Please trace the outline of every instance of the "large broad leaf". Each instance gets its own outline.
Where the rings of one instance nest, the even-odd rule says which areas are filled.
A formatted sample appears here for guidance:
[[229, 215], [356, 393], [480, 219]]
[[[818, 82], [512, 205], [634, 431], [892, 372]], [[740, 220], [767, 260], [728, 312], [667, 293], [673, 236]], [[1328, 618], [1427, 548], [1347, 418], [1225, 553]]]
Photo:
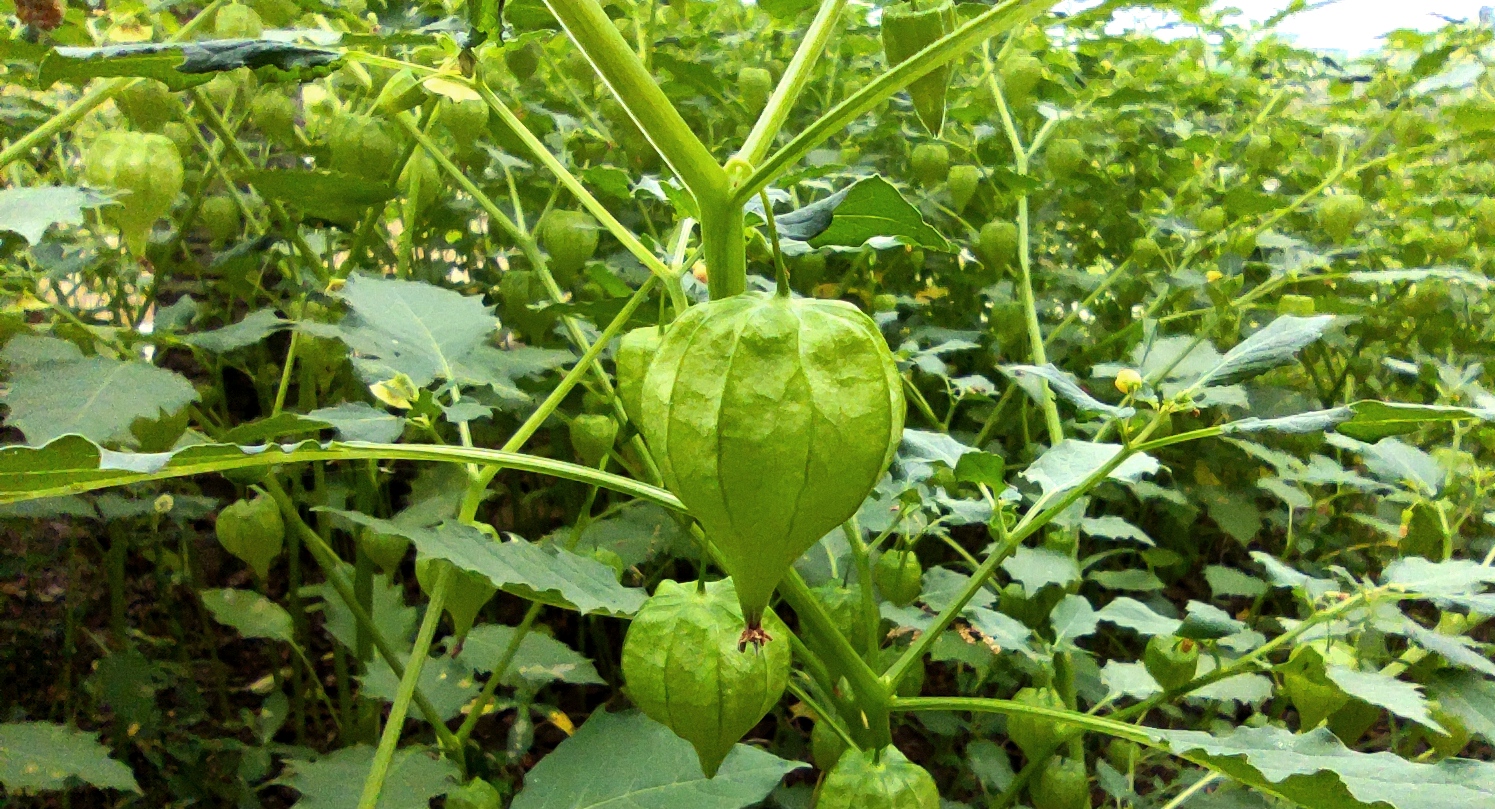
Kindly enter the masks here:
[[1472, 673], [1459, 671], [1442, 671], [1435, 675], [1428, 684], [1429, 694], [1436, 699], [1443, 710], [1457, 718], [1471, 734], [1481, 737], [1488, 743], [1495, 742], [1495, 682]]
[[293, 624], [291, 616], [287, 611], [261, 594], [249, 590], [231, 589], [211, 589], [202, 591], [201, 595], [204, 605], [217, 621], [233, 628], [246, 637], [293, 642]]
[[[875, 176], [864, 179], [825, 198], [799, 209], [777, 216], [775, 222], [782, 241], [807, 243], [810, 247], [860, 247], [872, 239], [880, 237], [895, 239], [902, 243], [937, 250], [949, 250], [949, 244], [887, 180]], [[795, 253], [803, 250], [789, 248], [786, 252]]]
[[1242, 381], [1293, 361], [1300, 350], [1320, 337], [1335, 320], [1331, 314], [1302, 318], [1285, 314], [1241, 342], [1222, 357], [1219, 362], [1193, 382], [1191, 387], [1199, 389]]
[[579, 730], [526, 774], [524, 790], [516, 797], [510, 809], [624, 809], [631, 807], [654, 809], [741, 809], [761, 803], [787, 773], [808, 765], [781, 759], [757, 748], [738, 744], [728, 755], [714, 778], [705, 778], [693, 748], [667, 728], [638, 713], [611, 714], [598, 709]]
[[[1023, 477], [1039, 485], [1045, 495], [1054, 495], [1079, 485], [1092, 474], [1114, 459], [1124, 449], [1121, 445], [1066, 439], [1047, 451], [1021, 473]], [[1128, 458], [1109, 473], [1108, 478], [1124, 481], [1134, 481], [1157, 472], [1161, 468], [1156, 459], [1144, 453], [1138, 453]]]
[[98, 787], [126, 791], [141, 792], [127, 765], [110, 758], [108, 749], [98, 742], [95, 734], [52, 723], [33, 722], [0, 724], [0, 784], [13, 794], [28, 791], [57, 790], [67, 788], [72, 778]]
[[1327, 667], [1327, 677], [1344, 692], [1369, 704], [1382, 708], [1395, 715], [1422, 725], [1440, 734], [1446, 734], [1445, 729], [1431, 717], [1428, 703], [1419, 686], [1378, 672], [1364, 672], [1337, 665]]
[[396, 196], [396, 189], [391, 185], [340, 172], [285, 169], [265, 169], [240, 171], [237, 178], [254, 186], [262, 196], [288, 204], [312, 218], [343, 225], [356, 225], [370, 207], [383, 204]]
[[11, 188], [0, 191], [0, 231], [16, 232], [33, 245], [40, 242], [46, 230], [54, 224], [77, 225], [84, 223], [83, 210], [113, 203], [113, 199], [107, 194], [85, 188], [70, 186], [35, 186], [23, 188]]
[[258, 343], [271, 335], [291, 325], [290, 321], [282, 319], [271, 309], [260, 309], [250, 313], [237, 322], [218, 329], [180, 336], [181, 340], [189, 345], [214, 353], [224, 353]]
[[520, 597], [581, 612], [632, 616], [646, 599], [645, 591], [620, 585], [613, 569], [590, 557], [581, 556], [552, 545], [540, 545], [520, 539], [498, 542], [472, 526], [448, 522], [434, 528], [423, 528], [375, 518], [357, 512], [328, 510], [352, 522], [381, 532], [405, 537], [415, 544], [420, 555], [445, 559], [458, 567], [487, 577], [495, 587]]
[[479, 296], [470, 297], [425, 283], [353, 275], [339, 294], [352, 311], [339, 326], [339, 335], [359, 356], [354, 360], [364, 378], [371, 382], [390, 379], [403, 372], [419, 388], [430, 384], [434, 379], [456, 379], [456, 367], [496, 329], [499, 323]]
[[81, 86], [96, 77], [141, 77], [159, 80], [173, 90], [183, 90], [210, 80], [215, 73], [246, 67], [256, 70], [260, 78], [275, 81], [307, 81], [327, 75], [341, 58], [337, 52], [279, 41], [238, 39], [174, 43], [138, 43], [86, 48], [78, 47], [60, 47], [48, 54], [41, 63], [37, 80], [43, 89], [58, 81], [66, 81]]
[[298, 444], [243, 447], [231, 444], [196, 445], [163, 453], [130, 453], [107, 450], [81, 436], [67, 435], [42, 447], [16, 446], [0, 447], [0, 504], [83, 492], [139, 482], [308, 461], [401, 460], [488, 465], [516, 469], [595, 484], [675, 510], [683, 510], [683, 505], [667, 491], [624, 477], [557, 460], [487, 449], [428, 445], [403, 445], [304, 441]]
[[[289, 772], [274, 782], [295, 789], [302, 797], [293, 805], [298, 809], [357, 809], [362, 786], [372, 767], [374, 752], [372, 747], [357, 745], [338, 750], [314, 761], [292, 760], [288, 762]], [[431, 799], [456, 787], [459, 773], [455, 764], [422, 747], [406, 747], [395, 752], [376, 809], [428, 809]]]
[[1298, 736], [1276, 727], [1242, 728], [1219, 738], [1203, 732], [1144, 730], [1150, 737], [1167, 742], [1175, 754], [1309, 809], [1357, 809], [1374, 806], [1389, 806], [1395, 809], [1486, 809], [1495, 803], [1495, 763], [1450, 758], [1433, 765], [1412, 762], [1389, 752], [1367, 754], [1350, 751], [1325, 727]]
[[11, 409], [7, 422], [21, 431], [32, 445], [42, 445], [64, 435], [77, 434], [97, 442], [112, 442], [126, 437], [135, 419], [154, 420], [177, 411], [199, 397], [190, 382], [176, 373], [143, 362], [84, 356], [69, 342], [47, 338], [15, 339], [7, 346], [2, 358], [12, 371], [9, 387], [1, 400]]

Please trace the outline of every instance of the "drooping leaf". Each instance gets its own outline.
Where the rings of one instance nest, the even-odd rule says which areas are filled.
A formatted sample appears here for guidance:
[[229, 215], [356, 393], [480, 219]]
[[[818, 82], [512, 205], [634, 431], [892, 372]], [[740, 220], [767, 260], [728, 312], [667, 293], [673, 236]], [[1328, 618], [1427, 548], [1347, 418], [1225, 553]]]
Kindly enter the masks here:
[[1353, 411], [1353, 417], [1335, 427], [1339, 433], [1361, 441], [1370, 442], [1415, 431], [1423, 426], [1446, 422], [1478, 419], [1488, 421], [1495, 418], [1495, 413], [1467, 408], [1449, 406], [1419, 405], [1366, 400], [1353, 403], [1348, 407]]
[[357, 512], [329, 510], [341, 517], [377, 531], [405, 537], [413, 542], [421, 555], [445, 559], [460, 568], [486, 576], [494, 586], [521, 597], [581, 612], [628, 616], [636, 612], [646, 598], [644, 591], [619, 585], [612, 568], [590, 557], [585, 557], [551, 545], [540, 545], [516, 538], [503, 542], [496, 541], [475, 528], [458, 523], [445, 523], [434, 528], [421, 528], [375, 518]]
[[1470, 672], [1456, 671], [1441, 671], [1434, 675], [1427, 685], [1429, 695], [1437, 700], [1442, 709], [1456, 717], [1470, 733], [1479, 736], [1487, 742], [1495, 742], [1495, 682]]
[[214, 353], [225, 353], [252, 345], [291, 325], [289, 321], [282, 319], [270, 308], [253, 311], [237, 322], [215, 330], [184, 335], [180, 338], [184, 343]]
[[257, 169], [241, 171], [237, 175], [238, 180], [251, 184], [263, 197], [287, 204], [312, 218], [347, 226], [355, 225], [369, 208], [383, 204], [394, 198], [397, 192], [393, 186], [354, 175], [333, 171], [289, 169]]
[[10, 362], [12, 373], [8, 389], [1, 400], [11, 409], [7, 422], [21, 431], [32, 445], [40, 446], [68, 434], [80, 435], [95, 442], [112, 442], [126, 437], [135, 419], [153, 420], [177, 411], [199, 397], [190, 382], [176, 373], [139, 361], [126, 361], [97, 356], [85, 358], [67, 343], [57, 340], [58, 348], [72, 348], [70, 357], [21, 365]]
[[234, 629], [246, 637], [293, 642], [293, 625], [291, 616], [286, 610], [264, 596], [253, 591], [237, 589], [208, 589], [200, 593], [203, 603], [216, 620]]
[[[372, 768], [374, 748], [364, 745], [355, 745], [340, 749], [312, 761], [296, 759], [287, 762], [288, 772], [274, 782], [295, 790], [301, 796], [293, 806], [299, 809], [357, 809], [362, 787]], [[445, 794], [456, 786], [459, 773], [455, 764], [425, 747], [411, 746], [397, 750], [387, 772], [386, 780], [377, 803], [377, 809], [427, 809], [432, 798]]]
[[73, 186], [33, 186], [8, 188], [0, 191], [0, 230], [17, 233], [33, 245], [39, 243], [48, 228], [55, 224], [78, 225], [84, 222], [84, 210], [114, 203], [111, 196], [91, 189]]
[[949, 244], [898, 191], [891, 183], [878, 175], [860, 180], [852, 185], [802, 208], [774, 217], [781, 239], [805, 243], [812, 247], [838, 246], [856, 248], [877, 237], [893, 238], [905, 244], [941, 251], [949, 250]]
[[1367, 703], [1382, 708], [1395, 715], [1422, 725], [1440, 733], [1446, 732], [1430, 715], [1428, 703], [1418, 686], [1378, 672], [1363, 672], [1343, 666], [1334, 665], [1326, 668], [1327, 677], [1344, 692]]
[[[1080, 485], [1088, 477], [1116, 457], [1123, 449], [1122, 445], [1090, 442], [1073, 439], [1065, 439], [1042, 455], [1021, 473], [1023, 477], [1039, 485], [1045, 496], [1051, 496]], [[1137, 453], [1128, 458], [1109, 473], [1108, 478], [1124, 481], [1134, 481], [1157, 472], [1161, 466], [1157, 460], [1144, 453]]]
[[1198, 388], [1230, 384], [1250, 378], [1293, 361], [1298, 351], [1321, 337], [1335, 319], [1332, 315], [1305, 317], [1282, 315], [1244, 340], [1224, 355], [1217, 364], [1192, 382], [1192, 386]]
[[1264, 432], [1279, 432], [1293, 434], [1308, 434], [1325, 432], [1353, 418], [1355, 412], [1349, 407], [1340, 407], [1327, 410], [1311, 411], [1290, 416], [1264, 419], [1254, 417], [1244, 418], [1222, 425], [1222, 432], [1226, 434]]
[[186, 89], [208, 81], [215, 73], [247, 67], [256, 71], [262, 79], [277, 81], [307, 81], [327, 75], [341, 58], [338, 52], [280, 41], [239, 39], [172, 43], [134, 43], [95, 47], [58, 47], [43, 58], [37, 81], [45, 89], [59, 80], [81, 85], [97, 77], [143, 77], [161, 81], [174, 91]]
[[1068, 594], [1055, 606], [1050, 615], [1050, 622], [1055, 638], [1055, 644], [1070, 643], [1094, 633], [1099, 623], [1099, 617], [1086, 598], [1078, 595]]
[[1080, 572], [1077, 562], [1071, 556], [1041, 547], [1037, 548], [1024, 547], [1018, 549], [1012, 556], [1002, 562], [1001, 566], [1013, 579], [1021, 584], [1029, 598], [1047, 586], [1052, 585], [1064, 586], [1080, 580]]
[[398, 439], [404, 430], [405, 420], [365, 402], [344, 402], [334, 406], [320, 408], [309, 413], [306, 417], [323, 422], [335, 429], [341, 440], [377, 443], [390, 443]]
[[692, 746], [661, 725], [636, 712], [614, 714], [598, 709], [584, 725], [527, 773], [524, 788], [513, 802], [512, 809], [592, 809], [638, 807], [653, 809], [741, 809], [761, 803], [787, 773], [808, 766], [798, 762], [786, 761], [757, 748], [739, 744], [728, 755], [713, 779], [704, 777]]
[[1190, 601], [1186, 608], [1185, 619], [1174, 633], [1180, 637], [1189, 638], [1196, 640], [1216, 640], [1244, 630], [1246, 626], [1217, 607], [1197, 601]]
[[0, 784], [12, 793], [66, 789], [71, 778], [102, 788], [140, 793], [139, 788], [129, 767], [110, 757], [108, 748], [98, 742], [96, 734], [46, 722], [0, 723]]
[[1033, 400], [1040, 402], [1044, 399], [1038, 381], [1045, 381], [1052, 392], [1083, 411], [1103, 414], [1113, 418], [1128, 418], [1136, 413], [1133, 407], [1121, 407], [1101, 402], [1082, 389], [1073, 375], [1056, 367], [1052, 363], [1041, 366], [1027, 365], [1004, 365], [1000, 369], [1017, 381]]
[[437, 379], [454, 379], [457, 365], [492, 333], [499, 323], [480, 297], [468, 297], [451, 290], [419, 282], [353, 275], [338, 294], [352, 310], [339, 327], [339, 335], [357, 354], [355, 365], [369, 383], [390, 379], [403, 372], [418, 387], [425, 387]]
[[1142, 603], [1129, 597], [1119, 597], [1106, 605], [1097, 612], [1097, 619], [1133, 630], [1145, 636], [1168, 635], [1175, 633], [1181, 625], [1180, 620], [1160, 615]]
[[1163, 689], [1146, 670], [1145, 665], [1139, 662], [1126, 662], [1111, 660], [1100, 671], [1101, 682], [1105, 685], [1111, 695], [1141, 700], [1162, 693]]

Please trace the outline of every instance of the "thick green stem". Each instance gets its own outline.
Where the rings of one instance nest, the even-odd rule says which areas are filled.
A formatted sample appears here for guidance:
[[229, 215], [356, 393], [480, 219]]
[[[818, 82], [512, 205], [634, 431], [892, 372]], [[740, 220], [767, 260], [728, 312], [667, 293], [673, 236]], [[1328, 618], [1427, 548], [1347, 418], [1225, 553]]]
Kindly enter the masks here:
[[701, 211], [701, 236], [703, 253], [707, 268], [710, 297], [715, 300], [743, 293], [746, 287], [745, 222], [742, 204], [715, 197], [704, 199], [697, 195]]
[[358, 809], [376, 809], [394, 755], [404, 726], [404, 722], [426, 661], [429, 657], [430, 648], [438, 625], [447, 591], [456, 569], [452, 564], [444, 564], [441, 569], [434, 587], [407, 666], [400, 680], [390, 713], [374, 757], [370, 773], [365, 782]]
[[825, 645], [824, 651], [831, 655], [828, 662], [847, 678], [855, 695], [855, 700], [860, 716], [846, 718], [860, 720], [860, 730], [866, 733], [873, 749], [880, 749], [891, 743], [891, 727], [889, 721], [889, 700], [892, 692], [868, 665], [826, 612], [797, 571], [791, 569], [780, 582], [778, 590], [802, 621]]
[[702, 196], [720, 196], [726, 191], [726, 174], [669, 100], [596, 0], [545, 0], [547, 5], [617, 99], [664, 160], [701, 202]]

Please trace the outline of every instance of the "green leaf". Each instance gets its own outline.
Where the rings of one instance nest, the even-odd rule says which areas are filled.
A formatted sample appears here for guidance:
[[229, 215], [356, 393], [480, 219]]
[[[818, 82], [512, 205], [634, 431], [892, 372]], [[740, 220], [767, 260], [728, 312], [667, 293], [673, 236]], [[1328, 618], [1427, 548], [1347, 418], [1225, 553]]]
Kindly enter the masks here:
[[1429, 695], [1436, 699], [1443, 710], [1457, 718], [1471, 734], [1480, 736], [1487, 742], [1495, 742], [1495, 682], [1470, 672], [1445, 670], [1435, 674], [1428, 684]]
[[138, 361], [125, 361], [101, 357], [83, 357], [68, 343], [53, 341], [61, 352], [75, 356], [19, 366], [8, 351], [6, 357], [12, 371], [8, 389], [0, 399], [11, 409], [6, 422], [20, 430], [32, 445], [43, 445], [61, 436], [75, 434], [100, 443], [128, 438], [131, 425], [136, 419], [153, 420], [178, 411], [199, 397], [190, 382], [176, 373]]
[[264, 169], [239, 171], [236, 179], [251, 184], [263, 197], [285, 203], [313, 218], [347, 226], [356, 225], [370, 207], [382, 205], [395, 197], [398, 191], [391, 185], [340, 172], [287, 169]]
[[[477, 696], [481, 689], [473, 675], [473, 667], [444, 655], [427, 660], [421, 671], [417, 687], [444, 721], [460, 716], [461, 709]], [[392, 703], [396, 697], [400, 680], [381, 655], [376, 655], [369, 661], [367, 672], [360, 678], [362, 685], [360, 696]], [[401, 655], [402, 663], [408, 666], [408, 655]], [[417, 714], [413, 718], [424, 719], [423, 715]]]
[[331, 407], [320, 408], [307, 414], [307, 418], [318, 420], [334, 428], [341, 440], [375, 443], [391, 443], [398, 439], [405, 429], [405, 419], [391, 414], [370, 404], [361, 402], [345, 402]]
[[[1021, 473], [1023, 477], [1039, 485], [1045, 496], [1052, 496], [1078, 486], [1093, 473], [1110, 461], [1123, 450], [1122, 445], [1066, 439], [1045, 452]], [[1136, 453], [1107, 475], [1113, 480], [1134, 481], [1157, 472], [1161, 467], [1155, 459], [1144, 453]]]
[[496, 541], [474, 527], [457, 523], [446, 523], [434, 528], [420, 528], [371, 517], [357, 512], [327, 509], [331, 513], [377, 531], [402, 536], [412, 541], [421, 555], [445, 559], [458, 567], [487, 577], [494, 586], [520, 597], [589, 614], [601, 613], [624, 617], [633, 615], [646, 599], [644, 591], [619, 585], [613, 569], [597, 561], [551, 545], [539, 545], [517, 538], [504, 542]]
[[244, 445], [260, 444], [273, 439], [312, 436], [329, 427], [328, 422], [293, 413], [283, 412], [279, 414], [255, 421], [242, 423], [224, 432], [221, 437], [225, 443]]
[[[394, 583], [388, 575], [376, 574], [372, 579], [370, 615], [374, 624], [381, 634], [402, 653], [411, 647], [417, 624], [421, 616], [420, 610], [406, 604], [403, 588]], [[330, 582], [302, 587], [303, 596], [322, 599], [326, 631], [346, 648], [352, 650], [357, 650], [357, 621]], [[352, 565], [343, 565], [343, 575], [351, 580], [354, 572]]]
[[1293, 361], [1298, 351], [1319, 339], [1335, 319], [1331, 314], [1303, 318], [1284, 314], [1241, 342], [1223, 356], [1217, 364], [1193, 382], [1190, 387], [1200, 388], [1229, 384], [1251, 378], [1272, 369]]
[[1155, 546], [1155, 542], [1141, 529], [1118, 516], [1107, 515], [1095, 518], [1083, 518], [1080, 522], [1080, 531], [1087, 535], [1110, 540], [1122, 540], [1134, 542], [1150, 547]]
[[370, 383], [389, 379], [404, 372], [417, 387], [425, 387], [437, 379], [455, 379], [457, 365], [492, 334], [499, 324], [480, 296], [469, 297], [427, 283], [353, 275], [338, 294], [352, 310], [338, 327], [339, 337], [360, 355], [354, 361], [364, 379]]
[[16, 232], [33, 245], [40, 242], [46, 230], [54, 224], [79, 225], [85, 222], [83, 210], [115, 203], [111, 196], [91, 189], [72, 186], [33, 186], [11, 188], [0, 190], [0, 231]]
[[954, 472], [956, 479], [963, 482], [978, 484], [1000, 491], [1005, 486], [1005, 463], [1001, 456], [985, 452], [970, 451], [961, 455], [955, 465]]
[[1078, 595], [1068, 594], [1053, 609], [1049, 617], [1056, 645], [1068, 644], [1094, 633], [1099, 623], [1099, 617], [1086, 599]]
[[1162, 693], [1163, 689], [1147, 671], [1145, 665], [1139, 662], [1126, 662], [1111, 660], [1100, 670], [1100, 679], [1111, 695], [1141, 700]]
[[1215, 598], [1241, 597], [1254, 598], [1264, 594], [1267, 590], [1266, 583], [1257, 578], [1232, 568], [1216, 565], [1210, 565], [1205, 568], [1205, 578]]
[[[540, 633], [529, 632], [523, 638], [513, 660], [504, 675], [503, 683], [515, 688], [527, 685], [534, 689], [556, 681], [576, 685], [599, 685], [604, 683], [590, 660], [558, 640]], [[514, 637], [515, 627], [492, 624], [476, 626], [464, 640], [459, 659], [477, 671], [490, 672], [503, 655]]]
[[[949, 243], [932, 227], [927, 224], [917, 209], [907, 201], [891, 183], [879, 176], [869, 177], [809, 205], [775, 217], [775, 223], [782, 240], [805, 243], [814, 248], [831, 246], [857, 248], [878, 237], [892, 238], [904, 244], [942, 251], [950, 250]], [[804, 251], [787, 249], [791, 253]]]
[[[690, 556], [696, 552], [695, 541], [668, 510], [652, 504], [636, 504], [622, 508], [607, 518], [588, 523], [575, 547], [577, 553], [588, 554], [597, 549], [605, 549], [617, 553], [625, 566], [631, 567], [645, 563], [659, 555]], [[573, 528], [567, 526], [546, 538], [550, 541], [568, 541]]]
[[1044, 548], [1021, 547], [1000, 565], [1015, 581], [1023, 585], [1026, 595], [1031, 597], [1048, 585], [1066, 586], [1071, 583], [1080, 581], [1081, 575], [1077, 562], [1069, 555]]
[[277, 604], [257, 592], [237, 589], [209, 589], [201, 592], [202, 601], [216, 620], [236, 630], [246, 637], [293, 642], [293, 625], [291, 615]]
[[1073, 375], [1050, 364], [1041, 366], [1025, 365], [1009, 365], [1000, 367], [1002, 371], [1012, 377], [1035, 402], [1042, 402], [1044, 398], [1039, 381], [1046, 381], [1052, 392], [1085, 412], [1100, 413], [1112, 418], [1128, 418], [1136, 413], [1133, 407], [1120, 407], [1099, 401], [1082, 389]]
[[1191, 601], [1187, 604], [1185, 619], [1174, 633], [1180, 637], [1198, 640], [1216, 640], [1239, 632], [1246, 628], [1243, 623], [1231, 617], [1221, 609], [1199, 601]]
[[1333, 665], [1326, 668], [1327, 677], [1344, 692], [1367, 703], [1384, 709], [1395, 715], [1422, 725], [1440, 734], [1446, 734], [1445, 729], [1432, 718], [1427, 701], [1418, 686], [1378, 672], [1362, 672], [1343, 666]]
[[222, 354], [258, 343], [273, 334], [290, 326], [290, 322], [281, 318], [270, 308], [253, 311], [236, 323], [215, 330], [180, 336], [182, 342], [209, 352]]
[[1405, 404], [1367, 400], [1353, 403], [1348, 407], [1353, 411], [1353, 417], [1337, 426], [1337, 432], [1355, 439], [1368, 442], [1412, 432], [1425, 426], [1454, 421], [1462, 421], [1476, 419], [1487, 421], [1495, 420], [1495, 413], [1461, 407]]
[[256, 70], [260, 78], [270, 80], [310, 80], [327, 74], [342, 59], [337, 52], [284, 42], [265, 40], [213, 40], [198, 42], [168, 43], [138, 43], [86, 48], [78, 47], [58, 47], [45, 57], [39, 68], [38, 83], [44, 90], [59, 80], [80, 86], [97, 77], [140, 77], [157, 79], [176, 92], [207, 82], [214, 73], [246, 67]]
[[1129, 597], [1121, 597], [1114, 600], [1097, 612], [1098, 619], [1135, 631], [1144, 636], [1169, 635], [1174, 634], [1182, 624], [1179, 620], [1160, 615], [1142, 603]]
[[1276, 727], [1242, 728], [1219, 738], [1202, 732], [1146, 730], [1147, 735], [1167, 742], [1175, 754], [1309, 809], [1357, 809], [1374, 806], [1389, 806], [1393, 809], [1485, 809], [1495, 802], [1495, 763], [1450, 758], [1433, 765], [1409, 761], [1389, 752], [1366, 754], [1350, 751], [1325, 727], [1298, 736]]
[[624, 809], [628, 807], [655, 809], [741, 809], [761, 803], [786, 774], [808, 766], [799, 762], [786, 761], [754, 747], [738, 744], [728, 755], [713, 779], [704, 777], [693, 747], [663, 726], [635, 712], [613, 714], [598, 709], [587, 722], [526, 774], [524, 788], [511, 804], [511, 809]]
[[[295, 789], [302, 796], [293, 806], [297, 809], [356, 809], [359, 803], [360, 789], [372, 769], [374, 749], [363, 744], [341, 749], [312, 761], [292, 759], [286, 763], [290, 772], [273, 782]], [[457, 786], [459, 771], [455, 764], [423, 747], [405, 747], [395, 753], [376, 809], [428, 809], [431, 799], [448, 792]]]
[[1279, 432], [1291, 434], [1307, 434], [1324, 432], [1353, 419], [1354, 411], [1349, 407], [1340, 407], [1331, 409], [1307, 412], [1289, 416], [1265, 419], [1253, 417], [1245, 418], [1222, 425], [1221, 429], [1223, 434], [1266, 432]]
[[125, 764], [110, 758], [108, 748], [99, 743], [95, 734], [52, 723], [30, 722], [0, 724], [0, 784], [13, 794], [28, 791], [60, 790], [68, 787], [71, 778], [102, 788], [141, 793], [132, 773]]

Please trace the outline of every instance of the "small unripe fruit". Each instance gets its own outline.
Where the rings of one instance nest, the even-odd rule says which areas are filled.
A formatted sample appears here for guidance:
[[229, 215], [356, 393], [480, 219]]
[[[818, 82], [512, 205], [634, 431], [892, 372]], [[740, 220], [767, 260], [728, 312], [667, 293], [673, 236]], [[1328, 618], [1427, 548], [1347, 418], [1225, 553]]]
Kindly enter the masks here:
[[584, 464], [593, 467], [597, 467], [613, 446], [618, 433], [618, 425], [610, 416], [604, 415], [582, 414], [573, 419], [569, 427], [570, 437], [573, 447]]
[[1086, 164], [1087, 158], [1085, 149], [1079, 140], [1071, 138], [1061, 138], [1054, 141], [1046, 151], [1046, 164], [1056, 177], [1065, 178], [1072, 176]]
[[[1057, 747], [1062, 725], [1049, 718], [1022, 714], [1012, 714], [1007, 717], [1007, 730], [1009, 738], [1022, 750], [1030, 761], [1050, 753]], [[1031, 706], [1061, 710], [1065, 707], [1063, 701], [1052, 689], [1027, 687], [1019, 690], [1012, 700]]]
[[1143, 380], [1140, 374], [1136, 369], [1126, 368], [1117, 373], [1115, 380], [1115, 386], [1121, 393], [1130, 395], [1141, 389], [1143, 384]]
[[550, 268], [562, 286], [569, 286], [574, 280], [576, 275], [595, 252], [599, 242], [599, 229], [597, 223], [589, 214], [579, 211], [553, 210], [546, 215], [539, 228], [540, 242], [550, 256]]
[[214, 243], [223, 243], [241, 234], [242, 222], [238, 206], [232, 198], [226, 195], [214, 195], [203, 200], [199, 216]]
[[1038, 779], [1028, 790], [1035, 809], [1090, 809], [1091, 805], [1088, 775], [1083, 761], [1069, 758], [1056, 757], [1051, 759]]
[[1016, 261], [1019, 247], [1020, 232], [1016, 223], [1008, 220], [995, 220], [984, 224], [979, 233], [976, 252], [982, 261], [992, 267], [1004, 267], [1012, 265]]
[[452, 568], [442, 607], [453, 623], [454, 634], [459, 644], [471, 629], [480, 610], [498, 591], [489, 578], [481, 574], [456, 567], [450, 561], [433, 557], [422, 557], [417, 559], [415, 569], [418, 583], [424, 593], [429, 597], [439, 580], [444, 568]]
[[164, 83], [151, 79], [140, 79], [121, 90], [114, 98], [116, 104], [131, 123], [140, 130], [150, 132], [158, 131], [169, 120], [174, 117], [180, 106], [176, 98]]
[[1037, 58], [1028, 54], [1016, 54], [1004, 60], [1000, 69], [1002, 87], [1007, 100], [1011, 106], [1023, 106], [1031, 99], [1033, 91], [1042, 79], [1044, 72], [1043, 63]]
[[948, 186], [953, 210], [957, 213], [963, 212], [975, 194], [980, 184], [980, 170], [978, 166], [967, 164], [961, 164], [950, 169], [948, 176]]
[[886, 599], [900, 607], [905, 607], [911, 604], [921, 591], [923, 570], [918, 557], [911, 552], [888, 551], [882, 554], [874, 567], [873, 576], [879, 590]]
[[1216, 206], [1206, 209], [1200, 213], [1196, 221], [1197, 228], [1207, 234], [1212, 234], [1223, 229], [1226, 223], [1226, 211], [1221, 207]]
[[1366, 205], [1362, 197], [1356, 194], [1339, 194], [1327, 198], [1322, 202], [1317, 211], [1319, 225], [1330, 238], [1337, 243], [1345, 242], [1363, 220], [1366, 210]]
[[1161, 249], [1157, 242], [1150, 237], [1140, 237], [1132, 242], [1132, 259], [1146, 266], [1161, 256]]
[[1192, 681], [1197, 672], [1200, 655], [1199, 643], [1187, 638], [1179, 638], [1169, 635], [1157, 635], [1149, 640], [1144, 653], [1144, 665], [1149, 674], [1166, 690], [1174, 690]]
[[295, 140], [294, 132], [296, 115], [295, 103], [286, 95], [276, 90], [267, 88], [258, 94], [251, 105], [251, 119], [255, 127], [266, 136], [284, 145], [294, 144]]
[[932, 186], [944, 181], [950, 173], [950, 157], [948, 148], [944, 144], [927, 143], [916, 146], [911, 155], [911, 166], [913, 175], [921, 185]]
[[772, 75], [768, 69], [760, 67], [743, 67], [738, 74], [738, 88], [744, 104], [750, 113], [755, 115], [763, 109], [772, 91]]
[[[890, 66], [896, 66], [951, 32], [955, 26], [955, 11], [951, 2], [939, 2], [919, 8], [901, 3], [884, 8], [881, 26], [881, 35], [885, 56]], [[908, 85], [907, 89], [918, 118], [928, 132], [937, 136], [941, 131], [945, 116], [947, 90], [952, 70], [951, 65], [945, 64], [931, 71]]]
[[814, 763], [821, 770], [827, 772], [831, 770], [849, 747], [845, 740], [834, 730], [828, 722], [822, 720], [815, 722], [811, 734], [811, 750]]
[[220, 512], [215, 524], [215, 533], [220, 543], [228, 552], [248, 565], [261, 581], [268, 576], [270, 565], [283, 549], [285, 533], [284, 523], [278, 506], [271, 498], [262, 495], [250, 500], [240, 499]]

